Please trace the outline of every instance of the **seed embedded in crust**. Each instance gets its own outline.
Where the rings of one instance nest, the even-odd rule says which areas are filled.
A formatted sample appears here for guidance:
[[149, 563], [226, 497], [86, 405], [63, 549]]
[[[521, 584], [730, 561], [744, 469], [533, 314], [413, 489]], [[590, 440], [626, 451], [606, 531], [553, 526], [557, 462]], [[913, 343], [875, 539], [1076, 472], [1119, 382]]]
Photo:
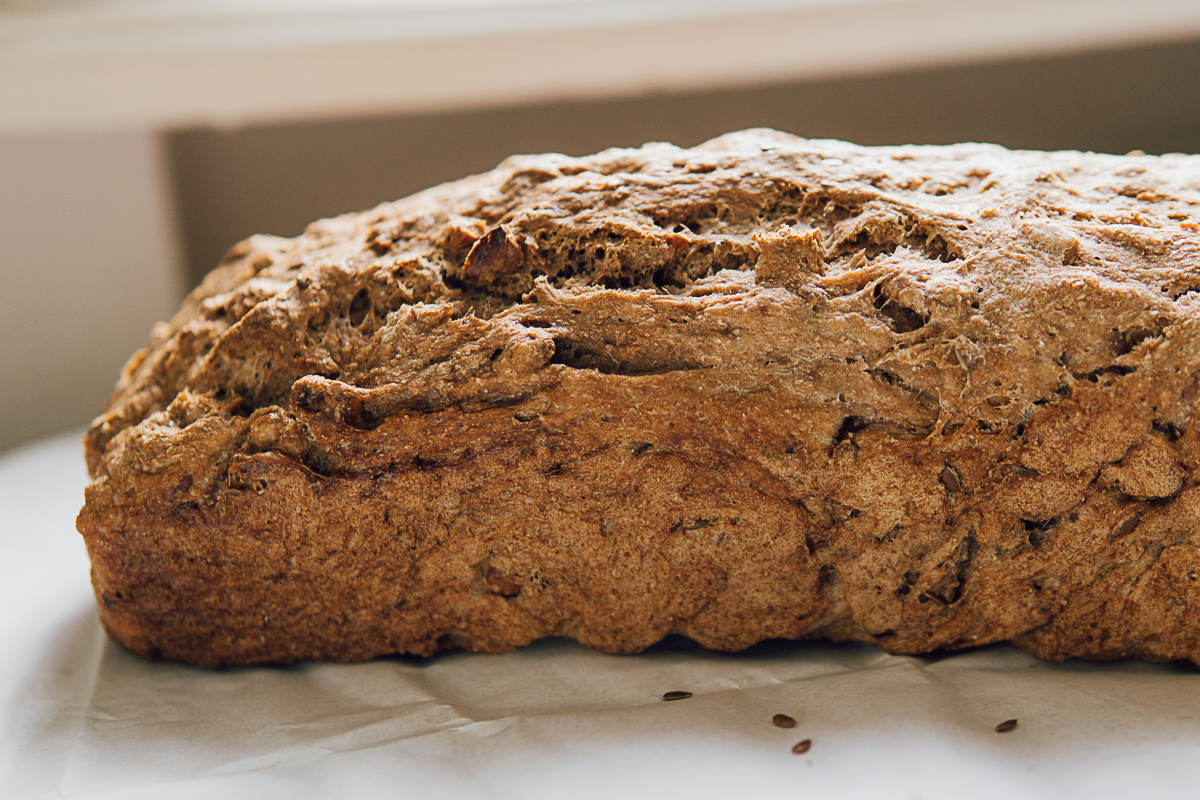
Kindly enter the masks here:
[[1004, 733], [1012, 731], [1018, 726], [1018, 719], [1010, 719], [1000, 723], [995, 727], [995, 731], [999, 733]]
[[772, 723], [776, 726], [782, 728], [792, 728], [796, 727], [797, 723], [795, 719], [788, 715], [780, 713], [781, 714], [775, 714], [772, 718]]
[[492, 567], [488, 567], [485, 573], [484, 582], [490, 592], [508, 598], [515, 597], [521, 593], [521, 584], [513, 580], [511, 576], [504, 574]]
[[803, 739], [792, 747], [792, 753], [798, 755], [806, 753], [812, 748], [812, 739]]
[[956, 471], [948, 465], [943, 468], [941, 475], [941, 481], [949, 493], [955, 494], [961, 491], [961, 481]]
[[467, 281], [475, 283], [485, 282], [492, 277], [504, 277], [514, 274], [524, 262], [524, 254], [518, 242], [502, 226], [496, 226], [473, 244], [467, 255], [463, 268], [463, 276]]
[[689, 698], [693, 696], [691, 692], [685, 691], [680, 691], [669, 691], [662, 695], [662, 699], [665, 701], [674, 701]]
[[1141, 521], [1141, 514], [1135, 514], [1134, 516], [1124, 521], [1116, 530], [1114, 536], [1124, 536], [1130, 533], [1137, 528]]

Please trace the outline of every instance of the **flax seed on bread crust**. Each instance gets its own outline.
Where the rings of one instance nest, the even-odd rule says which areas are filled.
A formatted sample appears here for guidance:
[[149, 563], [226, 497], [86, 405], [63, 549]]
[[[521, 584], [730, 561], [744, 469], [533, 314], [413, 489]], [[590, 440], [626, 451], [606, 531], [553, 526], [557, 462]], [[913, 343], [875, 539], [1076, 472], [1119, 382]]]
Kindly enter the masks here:
[[316, 222], [299, 238], [254, 237], [237, 246], [125, 368], [117, 391], [84, 440], [92, 482], [77, 524], [88, 545], [101, 618], [113, 638], [141, 655], [208, 665], [368, 658], [458, 648], [497, 653], [554, 634], [609, 652], [638, 651], [675, 632], [722, 651], [777, 637], [861, 640], [904, 654], [1008, 640], [1042, 658], [1200, 659], [1200, 433], [1192, 417], [1200, 376], [1200, 157], [1020, 152], [984, 145], [871, 148], [757, 130], [729, 134], [690, 150], [659, 143], [584, 157], [516, 156], [491, 171], [361, 213]]

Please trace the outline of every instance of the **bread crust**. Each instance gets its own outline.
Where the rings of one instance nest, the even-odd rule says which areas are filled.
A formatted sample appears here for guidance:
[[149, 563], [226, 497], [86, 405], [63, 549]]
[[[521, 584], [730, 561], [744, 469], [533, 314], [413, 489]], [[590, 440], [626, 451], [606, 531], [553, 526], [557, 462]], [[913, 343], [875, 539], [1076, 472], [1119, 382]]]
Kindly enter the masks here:
[[114, 639], [140, 655], [207, 665], [362, 660], [393, 653], [431, 654], [451, 647], [496, 653], [548, 636], [567, 636], [606, 652], [636, 652], [675, 632], [722, 651], [777, 637], [870, 641], [898, 654], [1010, 641], [1042, 658], [1200, 659], [1200, 494], [1193, 406], [1200, 380], [1200, 157], [1017, 152], [986, 145], [870, 148], [752, 129], [685, 150], [660, 143], [583, 157], [515, 156], [491, 171], [358, 214], [317, 222], [295, 240], [256, 236], [237, 246], [126, 367], [116, 393], [84, 439], [92, 481], [77, 525], [88, 546], [101, 619]]

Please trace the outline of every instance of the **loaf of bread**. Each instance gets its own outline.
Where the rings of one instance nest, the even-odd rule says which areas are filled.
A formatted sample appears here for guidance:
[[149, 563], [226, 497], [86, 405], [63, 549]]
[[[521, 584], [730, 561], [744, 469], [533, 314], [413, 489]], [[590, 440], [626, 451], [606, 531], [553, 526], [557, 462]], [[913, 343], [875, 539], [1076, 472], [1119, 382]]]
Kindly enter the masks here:
[[137, 654], [204, 665], [366, 659], [392, 653], [429, 654], [449, 648], [496, 652], [559, 635], [611, 653], [638, 651], [673, 633], [723, 651], [778, 637], [868, 641], [899, 654], [1010, 641], [1041, 658], [1200, 659], [1200, 426], [1192, 423], [1200, 371], [1200, 157], [1017, 152], [980, 144], [868, 148], [753, 129], [685, 150], [659, 143], [584, 157], [514, 156], [494, 170], [361, 213], [316, 222], [294, 240], [257, 236], [237, 246], [125, 368], [116, 393], [85, 437], [92, 482], [77, 524], [89, 548], [100, 617], [111, 636]]

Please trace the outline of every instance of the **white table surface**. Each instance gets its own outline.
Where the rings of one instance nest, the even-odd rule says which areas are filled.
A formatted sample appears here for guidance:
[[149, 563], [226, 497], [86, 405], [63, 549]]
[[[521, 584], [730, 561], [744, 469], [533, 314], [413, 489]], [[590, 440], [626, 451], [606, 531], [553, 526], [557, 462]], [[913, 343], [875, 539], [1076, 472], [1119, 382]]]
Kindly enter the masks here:
[[[857, 798], [1191, 797], [1200, 781], [1200, 673], [1188, 666], [1130, 663], [1049, 665], [1003, 645], [937, 658], [891, 657], [872, 647], [776, 642], [735, 655], [708, 653], [677, 639], [638, 656], [603, 656], [566, 641], [548, 641], [502, 656], [454, 654], [428, 659], [392, 659], [358, 665], [212, 670], [141, 661], [106, 640], [95, 619], [83, 545], [72, 527], [85, 480], [77, 434], [53, 439], [0, 457], [0, 797], [239, 798], [243, 797], [662, 798], [804, 797]], [[790, 713], [800, 724], [788, 731], [770, 724], [773, 713]], [[670, 689], [692, 691], [691, 699], [664, 703], [659, 696]], [[811, 752], [794, 756], [789, 748], [802, 738], [812, 738]], [[995, 724], [1018, 717], [1018, 729], [998, 735]]]

